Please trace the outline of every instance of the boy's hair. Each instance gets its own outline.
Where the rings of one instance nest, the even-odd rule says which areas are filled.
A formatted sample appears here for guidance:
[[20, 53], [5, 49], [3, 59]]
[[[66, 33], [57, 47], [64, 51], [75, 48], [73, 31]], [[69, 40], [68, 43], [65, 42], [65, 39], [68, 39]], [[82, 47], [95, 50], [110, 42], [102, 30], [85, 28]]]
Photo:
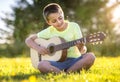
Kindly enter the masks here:
[[46, 21], [48, 20], [48, 16], [52, 13], [56, 13], [60, 11], [62, 14], [64, 16], [62, 8], [57, 4], [55, 3], [51, 3], [47, 5], [46, 5], [43, 10], [43, 16]]

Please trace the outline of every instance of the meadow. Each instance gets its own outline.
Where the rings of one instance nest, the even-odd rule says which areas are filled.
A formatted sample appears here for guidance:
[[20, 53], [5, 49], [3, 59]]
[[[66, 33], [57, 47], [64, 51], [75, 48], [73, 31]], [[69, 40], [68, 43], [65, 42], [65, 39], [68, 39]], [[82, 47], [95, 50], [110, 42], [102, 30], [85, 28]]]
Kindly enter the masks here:
[[93, 66], [87, 71], [82, 70], [81, 72], [72, 73], [68, 74], [64, 73], [57, 74], [51, 73], [43, 74], [41, 73], [37, 70], [32, 67], [30, 58], [0, 58], [0, 82], [120, 82], [120, 57], [97, 57], [95, 62]]

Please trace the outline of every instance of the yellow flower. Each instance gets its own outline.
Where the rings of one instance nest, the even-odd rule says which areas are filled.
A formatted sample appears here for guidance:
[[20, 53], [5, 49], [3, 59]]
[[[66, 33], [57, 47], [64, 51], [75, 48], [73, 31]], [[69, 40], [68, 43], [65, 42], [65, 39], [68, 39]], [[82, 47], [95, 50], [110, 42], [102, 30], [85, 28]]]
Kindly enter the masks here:
[[37, 82], [36, 76], [33, 75], [29, 77], [29, 82]]
[[11, 75], [14, 76], [17, 74], [14, 72], [12, 72]]
[[28, 80], [23, 80], [20, 82], [28, 82]]

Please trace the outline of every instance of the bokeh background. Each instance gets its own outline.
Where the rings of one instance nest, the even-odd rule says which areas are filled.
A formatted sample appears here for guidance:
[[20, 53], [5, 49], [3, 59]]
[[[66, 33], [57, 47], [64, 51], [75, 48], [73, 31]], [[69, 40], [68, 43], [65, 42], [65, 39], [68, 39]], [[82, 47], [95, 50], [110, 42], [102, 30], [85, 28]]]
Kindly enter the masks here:
[[107, 36], [105, 40], [104, 39], [103, 44], [93, 45], [89, 44], [85, 45], [88, 47], [88, 51], [92, 51], [94, 52], [96, 56], [113, 56], [111, 57], [119, 56], [120, 54], [120, 7], [120, 0], [2, 0], [0, 3], [0, 57], [29, 57], [29, 49], [26, 45], [25, 43], [25, 39], [28, 35], [39, 32], [40, 31], [44, 29], [48, 26], [45, 22], [42, 15], [42, 11], [45, 5], [46, 5], [49, 3], [54, 2], [60, 4], [65, 14], [65, 19], [71, 21], [77, 22], [80, 26], [83, 34], [85, 36], [92, 33], [101, 32], [105, 32]]

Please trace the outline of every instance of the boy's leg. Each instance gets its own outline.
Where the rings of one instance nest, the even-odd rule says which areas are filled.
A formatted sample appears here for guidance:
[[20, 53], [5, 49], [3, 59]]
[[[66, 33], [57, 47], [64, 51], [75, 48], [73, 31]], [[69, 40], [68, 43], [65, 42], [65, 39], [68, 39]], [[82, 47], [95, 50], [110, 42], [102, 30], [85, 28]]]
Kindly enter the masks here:
[[41, 61], [40, 63], [39, 61], [38, 70], [39, 68], [40, 72], [45, 73], [52, 72], [56, 73], [60, 73], [62, 71], [60, 69], [51, 65], [50, 62], [46, 61]]
[[87, 53], [83, 55], [83, 58], [78, 61], [67, 70], [67, 72], [74, 72], [78, 70], [86, 69], [86, 70], [90, 68], [93, 64], [95, 59], [95, 57], [93, 53]]

